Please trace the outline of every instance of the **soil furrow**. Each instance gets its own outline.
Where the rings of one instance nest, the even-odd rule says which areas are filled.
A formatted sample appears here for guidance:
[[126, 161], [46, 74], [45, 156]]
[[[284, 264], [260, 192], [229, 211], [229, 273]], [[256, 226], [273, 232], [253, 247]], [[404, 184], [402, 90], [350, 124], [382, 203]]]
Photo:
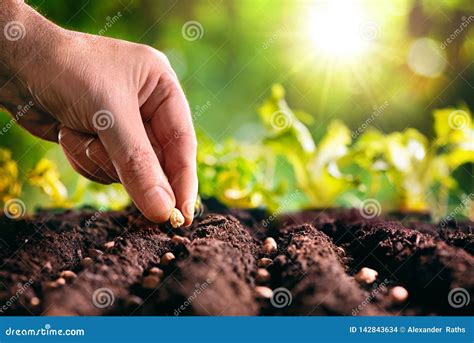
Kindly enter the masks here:
[[186, 246], [188, 254], [187, 258], [177, 260], [172, 273], [165, 278], [163, 283], [156, 292], [153, 292], [140, 311], [140, 314], [181, 315], [258, 315], [258, 308], [253, 290], [253, 275], [256, 269], [256, 260], [257, 246], [249, 231], [242, 226], [238, 220], [233, 217], [217, 215], [210, 215], [196, 226], [190, 234], [192, 242]]
[[282, 246], [280, 251], [284, 253], [277, 257], [271, 268], [273, 278], [273, 288], [283, 287], [290, 290], [292, 299], [291, 305], [283, 308], [276, 314], [295, 315], [351, 315], [354, 309], [361, 307], [357, 312], [362, 315], [369, 315], [384, 314], [373, 305], [367, 303], [368, 293], [363, 291], [353, 279], [346, 274], [341, 255], [328, 236], [321, 232], [311, 225], [294, 225], [280, 228], [280, 237], [279, 242]]

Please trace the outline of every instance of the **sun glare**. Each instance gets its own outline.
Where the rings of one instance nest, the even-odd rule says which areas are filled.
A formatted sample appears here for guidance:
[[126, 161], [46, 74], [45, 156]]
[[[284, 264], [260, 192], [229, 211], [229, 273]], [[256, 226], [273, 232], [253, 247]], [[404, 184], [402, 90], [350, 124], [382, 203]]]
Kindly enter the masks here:
[[360, 1], [354, 0], [331, 0], [329, 1], [318, 1], [309, 13], [308, 18], [307, 30], [311, 40], [318, 52], [332, 58], [336, 58], [340, 60], [344, 60], [359, 56], [368, 50], [372, 42], [378, 36], [378, 27], [376, 23], [366, 20], [364, 10]]

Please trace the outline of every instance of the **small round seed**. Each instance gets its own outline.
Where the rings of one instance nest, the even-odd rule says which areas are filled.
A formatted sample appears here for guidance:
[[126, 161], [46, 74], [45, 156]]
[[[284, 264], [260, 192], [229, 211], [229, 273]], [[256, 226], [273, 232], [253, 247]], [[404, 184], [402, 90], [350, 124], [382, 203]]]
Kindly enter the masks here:
[[171, 211], [170, 219], [170, 223], [173, 228], [175, 228], [175, 229], [180, 227], [184, 224], [185, 220], [183, 215], [179, 209], [175, 208]]
[[32, 299], [31, 297], [30, 304], [32, 306], [38, 306], [40, 303], [40, 299], [37, 297], [33, 297]]
[[190, 243], [190, 241], [187, 237], [183, 237], [178, 235], [174, 235], [172, 238], [173, 241], [179, 244], [186, 244]]
[[336, 248], [338, 252], [341, 256], [346, 256], [346, 254], [345, 250], [341, 247], [338, 247]]
[[55, 280], [55, 281], [58, 286], [62, 286], [66, 284], [66, 280], [64, 278], [60, 277], [59, 278]]
[[392, 288], [389, 293], [391, 299], [393, 303], [400, 304], [404, 303], [407, 299], [409, 294], [407, 290], [403, 287], [399, 286], [395, 286], [397, 287]]
[[266, 269], [261, 268], [257, 270], [256, 279], [257, 282], [259, 283], [263, 283], [267, 282], [271, 279], [271, 275], [270, 274]]
[[262, 258], [258, 260], [258, 267], [267, 267], [273, 263], [272, 259], [268, 258]]
[[267, 237], [264, 241], [264, 244], [274, 244], [275, 246], [277, 245], [275, 239], [271, 237]]
[[164, 265], [167, 265], [176, 258], [174, 254], [170, 252], [168, 252], [164, 254], [161, 259], [161, 263]]
[[159, 284], [160, 280], [157, 276], [151, 275], [147, 275], [149, 276], [144, 277], [142, 281], [142, 287], [149, 289], [155, 289]]
[[89, 257], [86, 257], [81, 260], [81, 265], [85, 268], [89, 267], [90, 266], [94, 263], [93, 259]]
[[48, 291], [53, 290], [59, 287], [58, 283], [54, 281], [50, 281], [52, 282], [48, 282], [43, 285], [43, 287], [44, 291]]
[[74, 281], [77, 277], [76, 273], [73, 272], [69, 270], [65, 270], [60, 273], [60, 277], [64, 279], [69, 283]]
[[378, 275], [378, 272], [370, 268], [364, 267], [354, 276], [354, 277], [356, 281], [361, 282], [359, 283], [369, 284], [373, 283], [376, 279]]
[[150, 267], [149, 274], [152, 275], [153, 275], [159, 278], [161, 278], [162, 277], [164, 273], [163, 270], [157, 267], [152, 267], [151, 269]]
[[263, 252], [266, 254], [271, 254], [277, 251], [277, 246], [270, 243], [267, 244], [264, 244], [263, 248]]
[[88, 255], [92, 258], [97, 258], [102, 255], [103, 255], [103, 252], [101, 250], [95, 249], [88, 249]]
[[255, 286], [255, 291], [257, 298], [264, 299], [268, 299], [272, 298], [273, 294], [273, 292], [270, 288], [263, 286], [257, 286], [256, 288]]
[[104, 249], [106, 250], [110, 250], [115, 246], [115, 242], [113, 241], [108, 241], [110, 242], [106, 242], [104, 245]]

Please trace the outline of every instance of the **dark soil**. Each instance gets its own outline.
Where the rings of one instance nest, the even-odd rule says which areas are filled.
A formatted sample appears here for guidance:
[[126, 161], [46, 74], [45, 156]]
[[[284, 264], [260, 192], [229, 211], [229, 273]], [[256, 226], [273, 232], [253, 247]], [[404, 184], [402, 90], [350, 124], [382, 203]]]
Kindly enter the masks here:
[[[192, 228], [173, 230], [167, 225], [157, 225], [147, 221], [134, 209], [119, 212], [97, 213], [91, 210], [57, 212], [43, 211], [34, 216], [15, 221], [0, 216], [0, 314], [7, 315], [352, 315], [474, 315], [474, 224], [470, 222], [459, 223], [452, 221], [437, 225], [431, 224], [428, 216], [411, 216], [392, 214], [384, 218], [363, 219], [357, 210], [306, 211], [269, 221], [266, 212], [259, 210], [248, 211], [229, 209], [214, 201], [208, 201], [206, 211], [196, 219]], [[363, 286], [352, 277], [364, 266], [378, 271], [377, 281]], [[390, 289], [400, 285], [408, 290], [409, 298], [398, 305], [389, 296]], [[448, 293], [459, 287], [469, 299], [460, 306], [450, 306]], [[270, 275], [268, 281], [257, 277], [258, 261], [263, 257], [272, 259], [272, 263], [266, 267]], [[277, 243], [277, 250], [268, 254], [261, 249], [265, 237], [273, 237]], [[64, 270], [72, 271], [78, 276], [61, 285], [56, 281]], [[151, 287], [144, 282], [158, 267], [159, 281]], [[258, 290], [262, 285], [274, 290], [273, 299], [262, 297]], [[162, 255], [171, 251], [176, 258], [167, 264]], [[181, 242], [171, 239], [175, 233], [188, 239]], [[90, 265], [84, 266], [84, 257], [93, 258]]]

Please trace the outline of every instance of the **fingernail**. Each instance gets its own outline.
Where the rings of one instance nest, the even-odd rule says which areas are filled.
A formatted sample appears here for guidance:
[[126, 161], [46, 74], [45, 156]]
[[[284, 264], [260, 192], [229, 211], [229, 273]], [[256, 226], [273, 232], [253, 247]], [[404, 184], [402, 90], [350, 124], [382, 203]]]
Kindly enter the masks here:
[[171, 211], [174, 206], [173, 200], [171, 198], [169, 194], [163, 187], [159, 186], [155, 186], [147, 191], [144, 196], [146, 203], [144, 204], [149, 210], [153, 212], [152, 214], [154, 217], [158, 217], [163, 220], [167, 220]]
[[185, 204], [183, 210], [184, 215], [188, 218], [186, 219], [190, 219], [192, 220], [194, 216], [195, 206], [195, 201], [191, 201], [186, 203]]

